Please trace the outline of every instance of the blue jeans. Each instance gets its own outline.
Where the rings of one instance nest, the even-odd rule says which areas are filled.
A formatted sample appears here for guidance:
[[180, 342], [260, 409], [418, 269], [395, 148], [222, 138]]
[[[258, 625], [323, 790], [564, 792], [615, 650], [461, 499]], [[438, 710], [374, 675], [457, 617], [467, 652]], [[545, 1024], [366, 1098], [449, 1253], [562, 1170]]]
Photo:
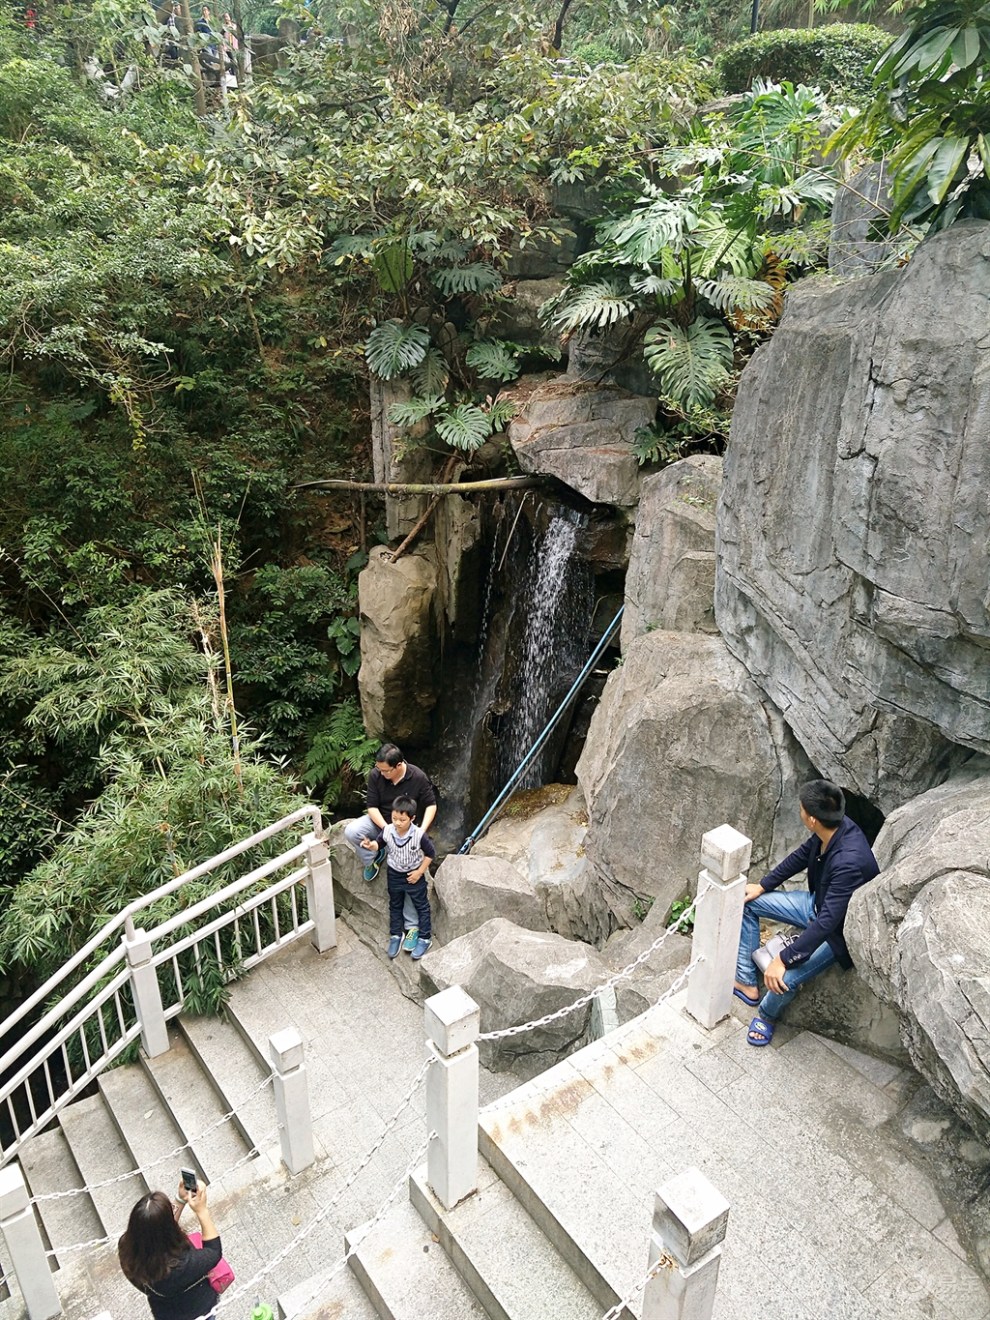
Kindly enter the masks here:
[[[804, 929], [814, 917], [813, 896], [809, 891], [792, 891], [774, 890], [744, 904], [736, 971], [736, 979], [743, 985], [757, 987], [756, 968], [751, 955], [760, 943], [759, 923], [761, 917]], [[835, 956], [827, 942], [823, 942], [806, 961], [786, 971], [783, 979], [788, 991], [782, 995], [767, 990], [759, 1004], [759, 1015], [774, 1021], [792, 999], [801, 985], [824, 971], [836, 961]]]

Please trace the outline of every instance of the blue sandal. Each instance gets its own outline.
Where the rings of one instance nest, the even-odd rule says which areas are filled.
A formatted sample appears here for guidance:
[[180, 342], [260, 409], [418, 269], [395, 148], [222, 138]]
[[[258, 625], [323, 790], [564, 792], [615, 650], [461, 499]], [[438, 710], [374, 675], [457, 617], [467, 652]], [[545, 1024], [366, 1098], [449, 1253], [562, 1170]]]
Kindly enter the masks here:
[[757, 1016], [752, 1019], [747, 1035], [747, 1040], [750, 1045], [756, 1047], [764, 1047], [770, 1044], [774, 1033], [776, 1024], [772, 1021]]
[[760, 1001], [760, 996], [757, 985], [752, 988], [757, 991], [755, 997], [751, 998], [736, 987], [733, 988], [733, 995], [751, 1007], [757, 1006]]

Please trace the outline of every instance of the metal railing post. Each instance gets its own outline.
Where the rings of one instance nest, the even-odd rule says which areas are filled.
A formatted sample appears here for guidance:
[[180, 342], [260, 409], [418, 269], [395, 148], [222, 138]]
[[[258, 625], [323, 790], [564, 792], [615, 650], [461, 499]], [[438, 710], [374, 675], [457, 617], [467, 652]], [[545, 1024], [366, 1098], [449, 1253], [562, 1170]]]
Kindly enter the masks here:
[[300, 1034], [295, 1028], [287, 1028], [269, 1036], [269, 1053], [274, 1069], [273, 1085], [282, 1159], [291, 1174], [297, 1174], [314, 1163], [315, 1157], [311, 1110], [305, 1061], [304, 1043]]
[[451, 1209], [476, 1189], [479, 1099], [479, 1052], [475, 1042], [480, 1030], [480, 1008], [460, 986], [454, 986], [425, 1000], [427, 1047], [433, 1061], [426, 1078], [426, 1105], [427, 1131], [437, 1135], [430, 1143], [427, 1156], [427, 1182], [444, 1207]]
[[308, 833], [303, 841], [309, 846], [306, 856], [307, 874], [306, 884], [309, 916], [314, 921], [314, 928], [311, 934], [311, 942], [318, 952], [322, 953], [336, 946], [335, 912], [332, 883], [332, 872], [327, 841], [318, 837], [315, 833]]
[[699, 960], [689, 980], [685, 1005], [687, 1012], [709, 1030], [730, 1013], [744, 898], [752, 841], [729, 825], [725, 824], [703, 835], [692, 949], [692, 961]]
[[153, 1058], [169, 1050], [168, 1030], [164, 1012], [156, 967], [151, 963], [152, 951], [151, 942], [143, 928], [135, 928], [132, 934], [126, 929], [122, 939], [130, 974], [130, 981], [137, 1018], [141, 1028], [142, 1045], [147, 1056]]
[[730, 1206], [728, 1202], [698, 1169], [690, 1168], [663, 1185], [656, 1194], [649, 1254], [649, 1268], [665, 1257], [665, 1263], [648, 1282], [644, 1292], [641, 1320], [711, 1320], [715, 1300], [719, 1268]]
[[20, 1289], [29, 1320], [48, 1320], [62, 1314], [62, 1308], [27, 1189], [19, 1163], [13, 1161], [0, 1170], [0, 1228]]

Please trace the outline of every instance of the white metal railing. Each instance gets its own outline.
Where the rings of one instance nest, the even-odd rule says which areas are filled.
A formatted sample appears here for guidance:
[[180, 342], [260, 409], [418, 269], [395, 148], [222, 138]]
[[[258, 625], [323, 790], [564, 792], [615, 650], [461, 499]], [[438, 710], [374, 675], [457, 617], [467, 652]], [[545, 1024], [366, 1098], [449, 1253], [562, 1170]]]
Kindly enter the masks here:
[[[306, 934], [321, 952], [336, 943], [330, 868], [319, 809], [309, 804], [136, 900], [116, 915], [0, 1026], [0, 1040], [6, 1040], [33, 1010], [46, 1003], [53, 1005], [0, 1056], [0, 1102], [8, 1129], [0, 1147], [0, 1164], [12, 1158], [28, 1138], [46, 1126], [55, 1115], [139, 1038], [150, 1056], [168, 1049], [167, 1021], [182, 1012], [195, 981], [211, 973], [223, 979], [250, 968]], [[135, 926], [137, 915], [275, 837], [298, 835], [292, 846], [206, 897], [178, 911], [147, 931]]]

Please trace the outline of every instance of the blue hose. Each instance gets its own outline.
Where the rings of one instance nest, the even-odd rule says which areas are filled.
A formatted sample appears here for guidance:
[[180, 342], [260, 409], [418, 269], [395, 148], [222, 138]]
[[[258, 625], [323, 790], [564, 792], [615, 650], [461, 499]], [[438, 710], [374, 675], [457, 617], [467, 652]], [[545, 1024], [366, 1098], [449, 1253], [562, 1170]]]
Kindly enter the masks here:
[[554, 713], [545, 727], [483, 818], [459, 848], [458, 855], [468, 854], [473, 846], [486, 830], [511, 793], [516, 784], [546, 741], [568, 706], [607, 647], [619, 624], [624, 610], [621, 606], [609, 627], [601, 638], [565, 697]]

